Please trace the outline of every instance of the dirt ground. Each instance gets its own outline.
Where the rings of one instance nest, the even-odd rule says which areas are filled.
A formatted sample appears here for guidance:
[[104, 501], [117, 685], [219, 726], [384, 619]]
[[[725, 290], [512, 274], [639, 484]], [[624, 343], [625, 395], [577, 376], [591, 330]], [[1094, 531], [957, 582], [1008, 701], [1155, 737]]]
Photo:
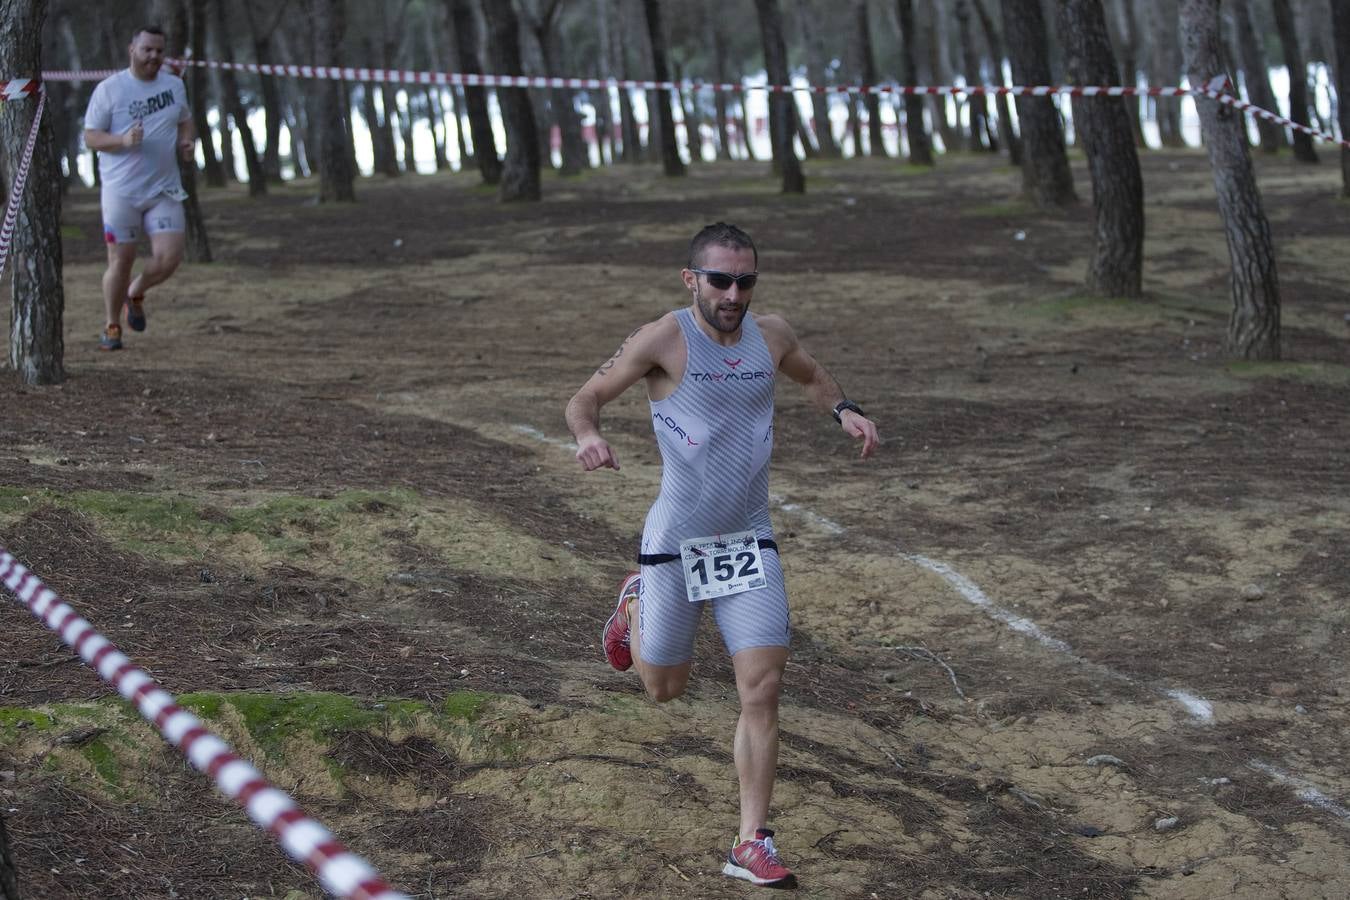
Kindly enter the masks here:
[[[1094, 301], [1079, 291], [1092, 235], [1086, 169], [1075, 163], [1082, 208], [1064, 217], [1036, 213], [1017, 200], [1018, 174], [991, 159], [946, 156], [932, 173], [881, 160], [809, 165], [806, 197], [782, 197], [763, 164], [704, 165], [673, 181], [649, 166], [546, 179], [543, 204], [505, 207], [469, 173], [360, 182], [358, 206], [314, 206], [301, 185], [253, 202], [236, 189], [203, 197], [216, 263], [187, 266], [148, 299], [150, 328], [115, 355], [96, 351], [102, 259], [96, 194], [79, 192], [65, 201], [66, 384], [8, 389], [0, 424], [0, 542], [403, 891], [418, 897], [739, 897], [755, 890], [718, 874], [737, 819], [731, 738], [737, 710], [730, 665], [706, 622], [688, 697], [658, 707], [602, 661], [597, 640], [660, 476], [640, 390], [605, 412], [623, 470], [582, 475], [567, 448], [563, 403], [635, 326], [685, 301], [677, 279], [689, 236], [717, 218], [745, 226], [762, 250], [755, 309], [780, 312], [883, 430], [879, 456], [861, 463], [851, 442], [789, 382], [780, 391], [772, 491], [795, 625], [772, 823], [805, 896], [875, 898], [1330, 898], [1350, 896], [1346, 533], [1350, 531], [1350, 206], [1338, 199], [1336, 166], [1256, 161], [1280, 259], [1284, 362], [1234, 365], [1220, 355], [1229, 304], [1226, 247], [1203, 154], [1145, 155], [1148, 233], [1143, 301]], [[12, 599], [0, 605], [0, 804], [27, 898], [319, 897], [319, 887]]]

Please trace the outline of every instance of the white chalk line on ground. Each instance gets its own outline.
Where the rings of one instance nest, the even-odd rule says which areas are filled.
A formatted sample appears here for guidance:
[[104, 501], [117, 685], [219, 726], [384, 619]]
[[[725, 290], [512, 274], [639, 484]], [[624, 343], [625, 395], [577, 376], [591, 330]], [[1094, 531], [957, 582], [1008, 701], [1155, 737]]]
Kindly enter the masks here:
[[[1132, 677], [1078, 656], [1069, 644], [1048, 634], [1031, 619], [1005, 609], [996, 604], [970, 579], [947, 564], [921, 555], [901, 552], [900, 557], [932, 572], [947, 581], [963, 598], [1015, 632], [1031, 638], [1051, 650], [1070, 657], [1075, 661], [1093, 668], [1112, 678], [1131, 683], [1136, 683]], [[1247, 766], [1293, 789], [1301, 800], [1343, 819], [1350, 819], [1350, 810], [1325, 794], [1310, 782], [1258, 760], [1251, 760]], [[1151, 686], [1155, 692], [1181, 705], [1196, 722], [1211, 726], [1215, 719], [1212, 702], [1188, 690]], [[803, 517], [831, 535], [842, 535], [846, 530], [843, 526], [795, 503], [788, 503], [782, 495], [771, 494], [770, 499], [780, 509]], [[576, 450], [576, 445], [547, 435], [531, 426], [517, 425], [514, 430], [544, 443]]]

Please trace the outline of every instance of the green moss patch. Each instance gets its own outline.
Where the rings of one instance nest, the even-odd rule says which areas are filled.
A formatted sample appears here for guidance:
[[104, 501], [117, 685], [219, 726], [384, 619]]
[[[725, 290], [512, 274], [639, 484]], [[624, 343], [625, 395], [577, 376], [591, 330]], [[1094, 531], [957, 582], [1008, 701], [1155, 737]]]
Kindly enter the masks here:
[[13, 707], [0, 707], [0, 741], [6, 741], [14, 737], [17, 732], [26, 729], [32, 729], [36, 731], [45, 731], [51, 729], [53, 725], [53, 719], [48, 715], [36, 710]]
[[1233, 375], [1242, 378], [1270, 378], [1299, 381], [1308, 383], [1341, 387], [1350, 385], [1350, 366], [1323, 362], [1260, 361], [1238, 361], [1227, 365], [1227, 371]]
[[442, 711], [448, 718], [471, 723], [477, 720], [490, 695], [483, 693], [471, 691], [458, 691], [447, 696], [442, 706]]

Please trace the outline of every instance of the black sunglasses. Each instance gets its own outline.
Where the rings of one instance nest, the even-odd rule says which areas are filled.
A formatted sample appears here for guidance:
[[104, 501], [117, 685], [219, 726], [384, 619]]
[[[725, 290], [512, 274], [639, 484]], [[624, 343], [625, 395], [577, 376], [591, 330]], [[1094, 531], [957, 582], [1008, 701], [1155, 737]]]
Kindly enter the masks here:
[[709, 285], [719, 290], [729, 290], [734, 282], [743, 291], [753, 289], [757, 283], [758, 273], [754, 272], [737, 275], [721, 271], [699, 268], [691, 268], [690, 271], [699, 274], [706, 275]]

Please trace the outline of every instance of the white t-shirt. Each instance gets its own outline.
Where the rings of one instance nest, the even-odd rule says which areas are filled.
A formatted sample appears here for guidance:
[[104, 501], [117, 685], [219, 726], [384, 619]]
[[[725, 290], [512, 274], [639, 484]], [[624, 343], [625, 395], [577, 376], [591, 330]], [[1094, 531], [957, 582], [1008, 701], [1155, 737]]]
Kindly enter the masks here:
[[177, 160], [178, 125], [191, 117], [184, 84], [180, 78], [161, 70], [153, 81], [143, 81], [127, 69], [100, 82], [94, 89], [85, 115], [84, 128], [104, 131], [115, 135], [126, 134], [139, 119], [144, 130], [141, 146], [98, 153], [100, 175], [105, 189], [133, 203], [145, 203], [164, 193], [179, 199], [182, 192]]

